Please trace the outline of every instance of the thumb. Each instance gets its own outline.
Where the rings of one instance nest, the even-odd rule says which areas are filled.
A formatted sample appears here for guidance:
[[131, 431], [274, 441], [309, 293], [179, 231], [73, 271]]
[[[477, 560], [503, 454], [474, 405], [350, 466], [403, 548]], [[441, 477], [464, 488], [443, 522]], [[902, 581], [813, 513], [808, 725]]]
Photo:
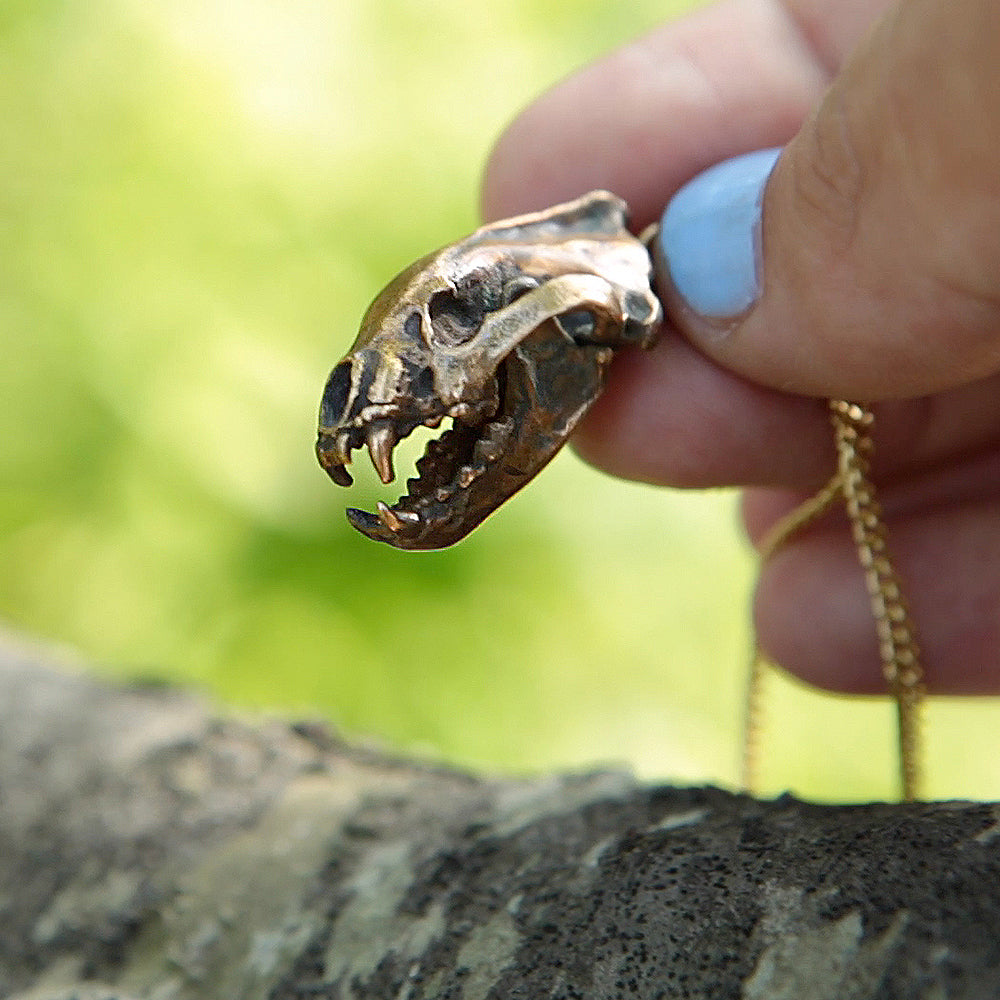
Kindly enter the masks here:
[[957, 386], [1000, 370], [1000, 6], [992, 0], [970, 0], [958, 5], [936, 0], [910, 0], [891, 10], [848, 61], [816, 112], [785, 149], [741, 156], [704, 172], [678, 192], [665, 211], [655, 249], [663, 294], [675, 321], [700, 348], [724, 366], [764, 385], [798, 393], [874, 400], [926, 394]]

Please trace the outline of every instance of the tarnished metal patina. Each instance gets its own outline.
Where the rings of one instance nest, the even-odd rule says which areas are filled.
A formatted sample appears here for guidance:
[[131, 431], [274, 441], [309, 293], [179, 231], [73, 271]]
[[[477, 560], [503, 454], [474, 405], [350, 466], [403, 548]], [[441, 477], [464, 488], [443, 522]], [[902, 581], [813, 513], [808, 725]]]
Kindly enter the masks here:
[[440, 438], [430, 441], [404, 496], [391, 506], [380, 502], [377, 514], [350, 509], [347, 518], [363, 534], [402, 549], [438, 549], [458, 542], [547, 465], [603, 388], [605, 370], [615, 350], [630, 344], [649, 346], [659, 330], [662, 310], [651, 284], [651, 262], [645, 246], [628, 231], [626, 203], [608, 192], [597, 191], [545, 211], [496, 222], [420, 260], [401, 273], [376, 297], [362, 320], [359, 336], [345, 358], [333, 368], [323, 393], [316, 450], [321, 465], [339, 486], [353, 483], [347, 468], [353, 449], [367, 446], [374, 466], [385, 484], [394, 478], [392, 455], [395, 444], [422, 424], [435, 428], [448, 416], [454, 423]]

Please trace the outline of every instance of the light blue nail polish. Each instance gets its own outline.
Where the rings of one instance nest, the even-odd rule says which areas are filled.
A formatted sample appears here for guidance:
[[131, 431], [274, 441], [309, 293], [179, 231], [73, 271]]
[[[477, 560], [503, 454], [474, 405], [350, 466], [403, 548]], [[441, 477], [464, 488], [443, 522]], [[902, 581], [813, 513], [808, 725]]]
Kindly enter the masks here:
[[675, 194], [663, 214], [659, 236], [661, 253], [675, 289], [693, 311], [708, 318], [719, 319], [736, 316], [752, 306], [759, 293], [758, 258], [758, 231], [764, 187], [781, 149], [767, 149], [739, 156], [711, 167], [690, 181]]

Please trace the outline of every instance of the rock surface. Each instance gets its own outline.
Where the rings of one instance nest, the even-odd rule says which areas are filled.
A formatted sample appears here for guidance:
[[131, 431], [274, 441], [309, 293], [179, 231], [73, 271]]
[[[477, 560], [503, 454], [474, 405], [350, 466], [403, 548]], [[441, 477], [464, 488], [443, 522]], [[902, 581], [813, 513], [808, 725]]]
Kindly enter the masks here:
[[615, 771], [518, 779], [471, 775], [346, 745], [318, 726], [245, 721], [171, 688], [114, 686], [57, 661], [51, 651], [0, 641], [0, 996], [23, 1000], [206, 1000], [212, 998], [443, 1000], [658, 998], [825, 1000], [988, 998], [1000, 997], [1000, 808], [991, 804], [815, 806], [788, 797], [763, 802], [711, 788], [646, 787]]

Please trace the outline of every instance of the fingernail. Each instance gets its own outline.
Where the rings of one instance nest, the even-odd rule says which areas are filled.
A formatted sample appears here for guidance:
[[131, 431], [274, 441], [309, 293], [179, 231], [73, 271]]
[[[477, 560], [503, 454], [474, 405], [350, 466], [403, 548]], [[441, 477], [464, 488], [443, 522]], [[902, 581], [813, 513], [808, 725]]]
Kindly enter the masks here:
[[689, 182], [676, 193], [663, 213], [659, 235], [660, 266], [667, 268], [673, 288], [692, 311], [712, 320], [737, 316], [752, 306], [759, 293], [759, 229], [762, 197], [767, 180], [780, 153], [780, 149], [766, 149], [739, 156], [711, 167]]

